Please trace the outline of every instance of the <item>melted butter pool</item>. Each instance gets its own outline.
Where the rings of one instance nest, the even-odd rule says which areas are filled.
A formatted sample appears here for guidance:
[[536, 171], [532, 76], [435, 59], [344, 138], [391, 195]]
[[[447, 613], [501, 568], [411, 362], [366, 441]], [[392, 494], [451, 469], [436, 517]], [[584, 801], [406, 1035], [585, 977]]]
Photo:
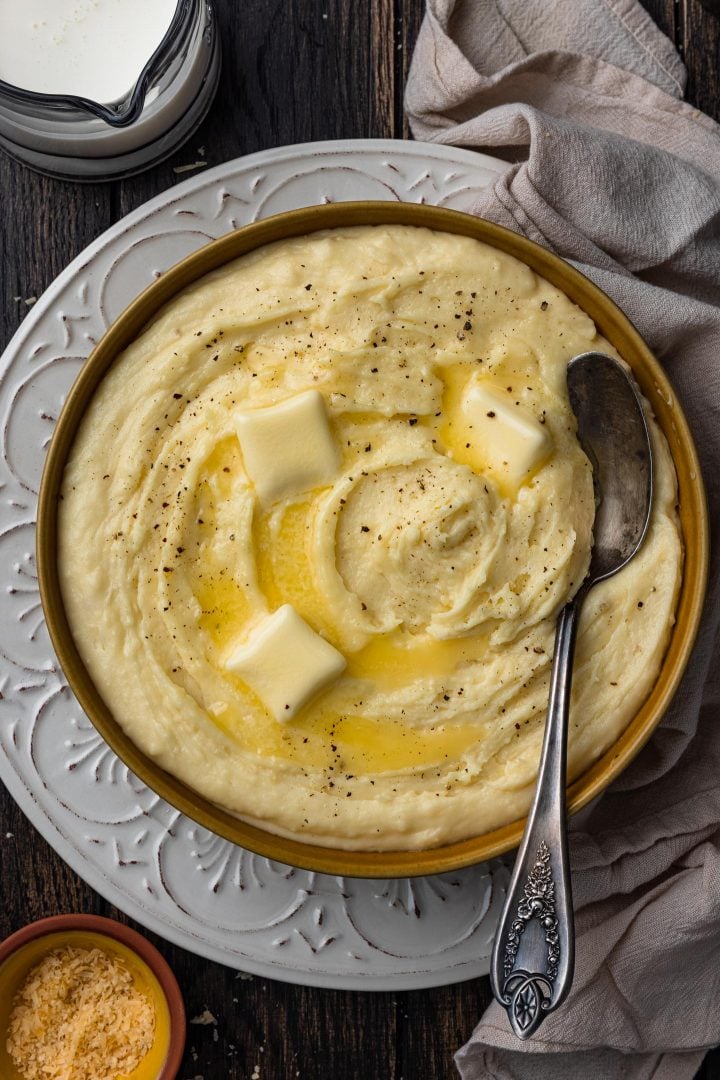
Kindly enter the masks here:
[[[437, 722], [420, 729], [396, 719], [339, 713], [331, 688], [299, 713], [292, 723], [283, 725], [267, 714], [262, 724], [231, 702], [220, 701], [209, 704], [208, 716], [226, 735], [259, 755], [315, 769], [341, 767], [344, 772], [363, 775], [438, 767], [462, 757], [482, 736], [482, 725]], [[191, 587], [201, 612], [198, 623], [210, 640], [208, 659], [219, 666], [231, 645], [247, 634], [257, 616], [255, 591], [212, 555], [213, 537], [222, 530], [234, 484], [243, 473], [238, 441], [231, 436], [220, 441], [206, 461], [199, 479], [198, 533], [205, 550]], [[338, 647], [340, 638], [323, 598], [314, 585], [312, 563], [313, 503], [308, 500], [274, 512], [256, 509], [251, 529], [257, 587], [271, 612], [287, 602], [317, 631]], [[360, 698], [363, 683], [391, 693], [418, 679], [449, 680], [462, 665], [479, 661], [489, 648], [485, 636], [442, 640], [398, 630], [373, 636], [365, 646], [346, 655], [348, 664], [344, 679], [357, 680]], [[467, 381], [474, 373], [471, 364], [457, 364], [442, 370], [445, 387], [442, 418], [420, 418], [419, 423], [430, 428], [458, 460], [479, 471], [483, 466], [476, 449], [460, 446], [465, 436], [461, 426], [460, 400]], [[358, 430], [381, 419], [377, 414], [353, 416], [350, 428]], [[242, 696], [254, 696], [242, 679], [223, 673]], [[254, 698], [259, 710], [266, 712], [258, 698]]]

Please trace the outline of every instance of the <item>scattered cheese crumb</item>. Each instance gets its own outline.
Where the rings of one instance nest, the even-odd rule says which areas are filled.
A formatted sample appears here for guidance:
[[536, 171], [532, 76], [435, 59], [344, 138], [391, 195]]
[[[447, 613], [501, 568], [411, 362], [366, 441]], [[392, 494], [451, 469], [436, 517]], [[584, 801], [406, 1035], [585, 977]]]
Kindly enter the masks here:
[[28, 308], [32, 306], [37, 302], [37, 296], [31, 296], [26, 298], [25, 298], [24, 302]]
[[100, 949], [65, 947], [51, 952], [31, 970], [15, 997], [8, 1026], [7, 1051], [24, 1080], [116, 1080], [117, 1075], [133, 1072], [151, 1048], [155, 1025], [155, 1011], [149, 998], [135, 987], [131, 973], [119, 958]]
[[175, 174], [180, 174], [198, 169], [204, 167], [208, 164], [207, 161], [199, 160], [193, 163], [177, 166], [172, 169]]
[[217, 1019], [206, 1007], [203, 1012], [190, 1020], [190, 1024], [204, 1025], [217, 1024]]

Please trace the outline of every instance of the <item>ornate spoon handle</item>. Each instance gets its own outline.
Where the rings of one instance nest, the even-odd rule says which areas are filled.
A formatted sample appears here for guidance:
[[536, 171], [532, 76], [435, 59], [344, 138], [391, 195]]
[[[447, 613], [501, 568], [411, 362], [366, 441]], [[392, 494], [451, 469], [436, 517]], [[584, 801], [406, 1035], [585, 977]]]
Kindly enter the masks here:
[[581, 590], [561, 612], [557, 624], [546, 726], [535, 795], [515, 864], [503, 911], [496, 932], [492, 957], [491, 978], [494, 996], [506, 1009], [514, 1032], [522, 1040], [534, 1033], [546, 1015], [562, 1002], [570, 989], [574, 967], [574, 925], [568, 855], [565, 793], [569, 702], [577, 622], [585, 591]]

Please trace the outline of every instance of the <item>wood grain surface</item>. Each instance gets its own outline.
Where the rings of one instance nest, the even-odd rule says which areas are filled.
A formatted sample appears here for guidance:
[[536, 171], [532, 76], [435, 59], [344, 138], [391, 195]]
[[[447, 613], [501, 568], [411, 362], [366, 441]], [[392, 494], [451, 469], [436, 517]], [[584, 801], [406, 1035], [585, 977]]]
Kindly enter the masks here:
[[[110, 184], [75, 185], [39, 176], [0, 155], [0, 348], [5, 345], [28, 310], [23, 299], [39, 295], [72, 258], [115, 220], [178, 181], [173, 167], [194, 161], [201, 145], [209, 165], [272, 146], [317, 139], [408, 136], [401, 102], [409, 61], [422, 16], [422, 0], [215, 0], [223, 47], [223, 73], [218, 97], [198, 134], [168, 161], [138, 177]], [[300, 988], [271, 980], [242, 976], [223, 966], [202, 960], [151, 935], [179, 977], [190, 1018], [209, 1008], [218, 1023], [191, 1026], [180, 1080], [285, 1080], [333, 1077], [341, 1080], [441, 1080], [455, 1076], [452, 1054], [468, 1036], [491, 996], [486, 978], [435, 990], [400, 993], [359, 993]], [[0, 793], [0, 938], [34, 919], [60, 912], [85, 911], [130, 921], [100, 898], [57, 857], [2, 789]], [[720, 19], [716, 0], [645, 0], [645, 7], [680, 50], [688, 67], [688, 100], [720, 119]], [[697, 1080], [720, 1079], [720, 1053], [707, 1056]]]

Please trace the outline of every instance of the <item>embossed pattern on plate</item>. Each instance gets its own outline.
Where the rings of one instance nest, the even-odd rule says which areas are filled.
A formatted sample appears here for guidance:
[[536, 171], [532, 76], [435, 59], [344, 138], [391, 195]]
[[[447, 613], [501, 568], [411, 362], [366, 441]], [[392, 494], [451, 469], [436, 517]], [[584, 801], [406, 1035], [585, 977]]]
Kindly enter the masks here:
[[446, 984], [486, 973], [495, 924], [503, 901], [507, 874], [500, 862], [424, 879], [375, 881], [333, 878], [280, 865], [231, 845], [183, 816], [136, 779], [96, 733], [71, 694], [49, 644], [38, 593], [34, 557], [36, 499], [43, 462], [55, 421], [74, 376], [110, 323], [144, 287], [180, 258], [227, 231], [270, 214], [320, 202], [365, 198], [427, 202], [469, 210], [479, 192], [508, 168], [503, 162], [453, 147], [371, 140], [309, 144], [272, 150], [232, 161], [185, 181], [131, 213], [89, 246], [55, 281], [29, 313], [4, 354], [0, 368], [0, 627], [0, 776], [30, 820], [67, 863], [109, 901], [149, 929], [198, 954], [250, 972], [292, 982], [338, 988], [401, 989]]

